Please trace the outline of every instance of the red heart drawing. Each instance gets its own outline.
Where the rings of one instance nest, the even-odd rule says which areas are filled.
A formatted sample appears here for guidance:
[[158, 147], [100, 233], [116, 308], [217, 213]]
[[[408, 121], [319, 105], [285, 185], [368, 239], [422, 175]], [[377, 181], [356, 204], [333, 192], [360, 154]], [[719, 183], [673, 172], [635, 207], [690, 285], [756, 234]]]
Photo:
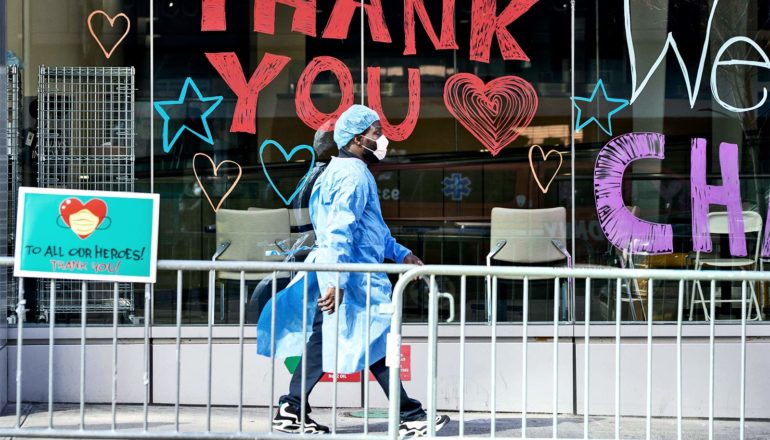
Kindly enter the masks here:
[[505, 147], [513, 142], [531, 122], [538, 108], [538, 96], [531, 84], [522, 78], [515, 76], [504, 76], [495, 79], [486, 84], [478, 77], [469, 73], [458, 73], [447, 79], [444, 92], [444, 101], [451, 114], [495, 156]]
[[[107, 204], [102, 200], [97, 198], [89, 200], [85, 205], [78, 198], [68, 198], [61, 202], [59, 209], [63, 220], [82, 240], [91, 235], [102, 222], [106, 216], [107, 210]], [[84, 215], [86, 218], [82, 221], [78, 220], [77, 224], [70, 223], [72, 215]], [[97, 218], [96, 221], [87, 221], [90, 217], [88, 213]]]

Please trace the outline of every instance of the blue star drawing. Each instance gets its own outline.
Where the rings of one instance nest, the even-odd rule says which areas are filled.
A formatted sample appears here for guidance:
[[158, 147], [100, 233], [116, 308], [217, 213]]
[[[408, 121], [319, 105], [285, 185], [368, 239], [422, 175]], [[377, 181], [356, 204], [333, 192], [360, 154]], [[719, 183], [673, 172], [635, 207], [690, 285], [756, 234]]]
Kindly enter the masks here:
[[445, 177], [442, 182], [443, 186], [442, 192], [446, 196], [451, 197], [453, 201], [460, 201], [471, 193], [471, 181], [468, 177], [464, 177], [461, 173], [452, 173], [449, 177]]
[[[593, 92], [590, 98], [578, 97], [572, 97], [573, 103], [577, 110], [576, 121], [576, 132], [580, 132], [581, 130], [592, 122], [594, 122], [606, 133], [610, 136], [612, 136], [612, 129], [611, 120], [612, 116], [624, 108], [629, 105], [629, 101], [625, 99], [612, 98], [608, 97], [607, 93], [602, 80], [600, 79], [597, 83]], [[618, 104], [606, 115], [607, 121], [606, 128], [595, 115], [593, 115], [581, 122], [583, 115], [583, 111], [577, 102], [582, 102], [593, 103], [596, 96], [600, 88], [605, 102]]]
[[[192, 79], [187, 77], [177, 100], [163, 101], [154, 102], [154, 107], [164, 120], [163, 135], [163, 146], [164, 152], [168, 153], [185, 130], [190, 132], [205, 142], [213, 145], [214, 141], [206, 118], [216, 109], [223, 100], [223, 96], [204, 97]], [[169, 142], [169, 127], [171, 118], [164, 107], [171, 106], [195, 104], [193, 100], [187, 101], [188, 89], [191, 88], [197, 97], [197, 101], [203, 103], [211, 102], [208, 108], [200, 116], [202, 126], [206, 134], [202, 134], [183, 123], [177, 130]]]

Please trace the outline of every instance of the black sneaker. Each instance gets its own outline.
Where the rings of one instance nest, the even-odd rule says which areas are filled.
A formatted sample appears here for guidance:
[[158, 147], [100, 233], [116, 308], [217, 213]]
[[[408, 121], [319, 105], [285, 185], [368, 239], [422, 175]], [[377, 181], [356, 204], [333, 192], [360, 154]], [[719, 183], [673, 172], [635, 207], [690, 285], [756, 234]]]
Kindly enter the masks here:
[[[273, 429], [280, 432], [289, 433], [301, 433], [300, 412], [287, 403], [283, 403], [279, 407], [276, 414], [273, 419]], [[304, 434], [326, 434], [330, 432], [328, 427], [317, 423], [306, 415], [305, 419]]]
[[[429, 424], [427, 420], [417, 420], [415, 421], [402, 421], [399, 426], [399, 437], [403, 438], [427, 436]], [[435, 420], [435, 428], [436, 432], [440, 431], [451, 419], [445, 415], [438, 415]]]

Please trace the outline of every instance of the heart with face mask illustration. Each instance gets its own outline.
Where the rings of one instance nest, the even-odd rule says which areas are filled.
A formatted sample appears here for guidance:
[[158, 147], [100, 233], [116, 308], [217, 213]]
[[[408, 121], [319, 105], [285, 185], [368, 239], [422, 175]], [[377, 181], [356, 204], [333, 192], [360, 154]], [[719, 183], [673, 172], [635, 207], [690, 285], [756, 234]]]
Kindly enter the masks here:
[[85, 205], [78, 198], [69, 198], [62, 201], [59, 207], [60, 214], [64, 222], [76, 235], [82, 239], [86, 239], [101, 225], [107, 214], [107, 204], [102, 200], [97, 198], [89, 200]]

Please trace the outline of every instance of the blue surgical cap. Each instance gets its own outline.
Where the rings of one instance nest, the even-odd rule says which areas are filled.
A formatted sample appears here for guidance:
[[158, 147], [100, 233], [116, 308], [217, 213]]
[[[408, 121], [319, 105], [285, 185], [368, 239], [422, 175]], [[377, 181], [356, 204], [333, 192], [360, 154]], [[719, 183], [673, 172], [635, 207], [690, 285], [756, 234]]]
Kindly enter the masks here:
[[364, 132], [375, 122], [380, 120], [378, 114], [368, 107], [361, 105], [353, 105], [340, 116], [336, 123], [334, 131], [334, 139], [339, 149], [345, 147], [355, 136]]

